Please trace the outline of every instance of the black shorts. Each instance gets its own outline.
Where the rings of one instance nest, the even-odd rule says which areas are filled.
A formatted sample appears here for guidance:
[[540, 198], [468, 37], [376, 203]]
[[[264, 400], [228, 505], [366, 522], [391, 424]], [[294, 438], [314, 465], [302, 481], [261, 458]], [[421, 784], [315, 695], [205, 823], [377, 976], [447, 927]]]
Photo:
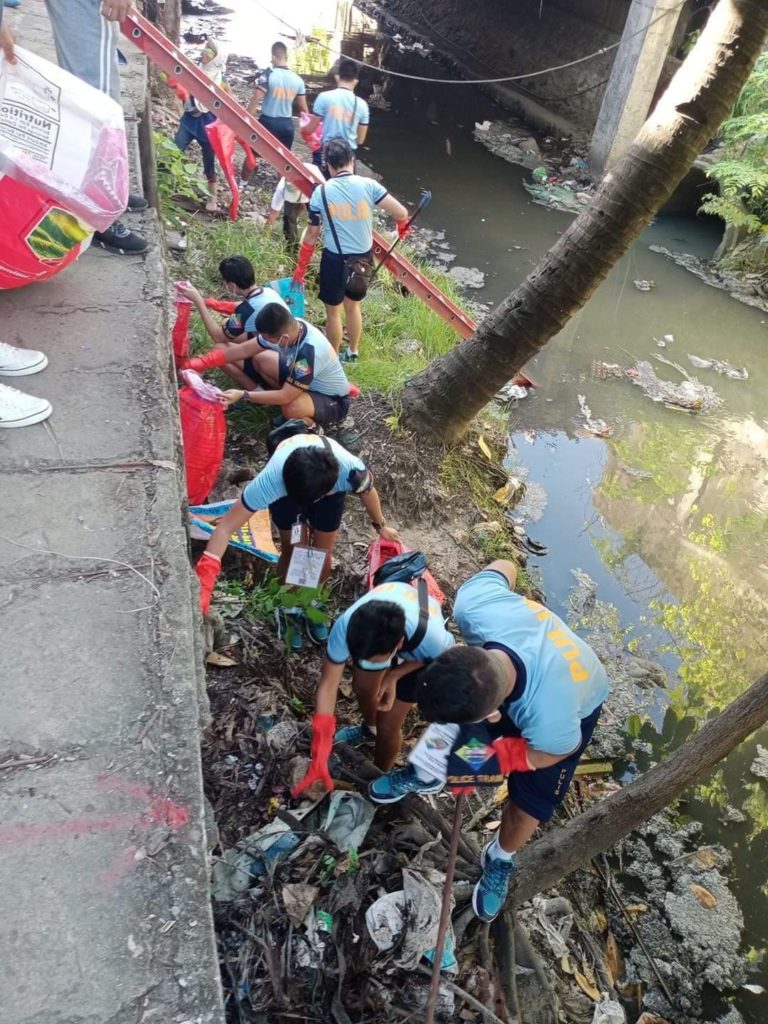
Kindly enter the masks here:
[[301, 506], [290, 498], [286, 496], [271, 504], [269, 509], [272, 520], [277, 528], [282, 531], [289, 531], [298, 520], [308, 523], [313, 530], [331, 533], [339, 529], [344, 511], [346, 492], [337, 492], [324, 497], [307, 508]]
[[372, 249], [366, 253], [341, 255], [324, 248], [321, 259], [319, 277], [319, 297], [322, 302], [330, 306], [342, 305], [345, 297], [345, 260], [350, 256], [356, 255], [361, 257], [371, 259]]
[[396, 685], [396, 699], [411, 704], [417, 703], [417, 687], [422, 674], [426, 666], [422, 665], [399, 678]]
[[510, 800], [520, 809], [541, 822], [549, 821], [557, 808], [563, 801], [581, 757], [589, 742], [602, 710], [602, 705], [581, 722], [582, 741], [578, 749], [566, 759], [548, 767], [526, 772], [513, 772], [508, 779], [508, 789]]
[[[294, 357], [288, 350], [278, 350], [279, 366], [279, 385], [282, 386], [287, 379], [293, 365]], [[253, 357], [246, 357], [243, 362], [243, 372], [255, 383], [268, 390], [270, 386], [260, 375], [253, 362]]]
[[316, 424], [323, 426], [339, 424], [345, 419], [349, 411], [351, 400], [349, 395], [341, 396], [328, 396], [310, 389], [308, 393], [313, 402], [314, 408], [314, 420]]

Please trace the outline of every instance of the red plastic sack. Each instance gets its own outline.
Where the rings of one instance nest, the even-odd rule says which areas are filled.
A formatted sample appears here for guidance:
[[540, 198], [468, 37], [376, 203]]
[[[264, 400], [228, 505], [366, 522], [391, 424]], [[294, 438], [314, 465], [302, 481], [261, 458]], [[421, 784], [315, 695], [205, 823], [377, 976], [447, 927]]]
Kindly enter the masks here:
[[189, 356], [189, 325], [191, 316], [192, 304], [188, 299], [176, 299], [175, 303], [176, 311], [176, 319], [172, 331], [172, 339], [174, 356], [177, 363]]
[[223, 459], [226, 434], [226, 422], [223, 406], [217, 402], [210, 402], [202, 398], [190, 387], [184, 387], [179, 393], [180, 413], [188, 496], [189, 503], [193, 505], [204, 503], [217, 479]]
[[229, 212], [230, 220], [235, 221], [239, 213], [240, 192], [234, 166], [234, 155], [237, 138], [233, 130], [219, 121], [204, 126], [212, 147], [221, 166], [232, 195]]
[[50, 278], [75, 260], [91, 243], [92, 229], [53, 200], [8, 176], [0, 176], [0, 289], [12, 289]]

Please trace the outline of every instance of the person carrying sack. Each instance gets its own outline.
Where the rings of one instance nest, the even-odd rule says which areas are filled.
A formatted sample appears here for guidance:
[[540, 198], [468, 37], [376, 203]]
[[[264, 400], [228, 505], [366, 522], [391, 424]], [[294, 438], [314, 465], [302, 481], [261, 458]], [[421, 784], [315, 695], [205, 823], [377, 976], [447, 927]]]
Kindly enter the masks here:
[[304, 286], [305, 278], [322, 226], [324, 230], [324, 247], [320, 265], [319, 296], [326, 307], [326, 335], [336, 351], [340, 349], [343, 333], [342, 310], [345, 314], [349, 345], [348, 350], [340, 356], [343, 362], [354, 362], [358, 360], [362, 326], [361, 303], [366, 294], [373, 270], [372, 252], [373, 242], [373, 207], [379, 206], [394, 217], [400, 237], [405, 237], [409, 229], [408, 210], [378, 182], [354, 173], [354, 155], [348, 143], [344, 138], [331, 138], [324, 147], [325, 157], [331, 177], [324, 185], [316, 187], [309, 201], [309, 225], [303, 235], [293, 281], [298, 286]]

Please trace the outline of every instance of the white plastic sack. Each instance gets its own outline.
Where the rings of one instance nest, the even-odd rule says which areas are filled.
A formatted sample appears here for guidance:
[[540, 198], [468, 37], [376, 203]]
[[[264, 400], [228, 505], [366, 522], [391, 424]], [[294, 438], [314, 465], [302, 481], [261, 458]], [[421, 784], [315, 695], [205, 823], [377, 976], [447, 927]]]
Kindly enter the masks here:
[[105, 231], [126, 208], [128, 193], [128, 166], [125, 127], [121, 107], [108, 96], [48, 61], [20, 47], [16, 47], [17, 64], [10, 64], [0, 56], [0, 172], [49, 198], [96, 230]]

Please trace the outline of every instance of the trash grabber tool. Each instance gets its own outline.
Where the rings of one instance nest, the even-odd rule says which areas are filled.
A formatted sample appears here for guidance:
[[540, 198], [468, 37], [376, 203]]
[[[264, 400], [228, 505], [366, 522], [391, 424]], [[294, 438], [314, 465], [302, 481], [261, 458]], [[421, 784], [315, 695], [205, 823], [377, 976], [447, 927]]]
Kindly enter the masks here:
[[440, 982], [442, 957], [450, 916], [452, 889], [462, 824], [463, 813], [466, 797], [465, 792], [459, 792], [456, 797], [449, 853], [446, 868], [442, 902], [435, 951], [431, 981], [426, 1010], [425, 1024], [433, 1024], [435, 1015]]
[[[420, 198], [413, 212], [407, 222], [409, 228], [423, 209], [431, 202], [432, 194], [430, 190], [422, 190]], [[389, 248], [384, 254], [381, 260], [375, 267], [371, 276], [371, 281], [376, 276], [378, 272], [401, 241], [399, 234], [398, 236]]]

